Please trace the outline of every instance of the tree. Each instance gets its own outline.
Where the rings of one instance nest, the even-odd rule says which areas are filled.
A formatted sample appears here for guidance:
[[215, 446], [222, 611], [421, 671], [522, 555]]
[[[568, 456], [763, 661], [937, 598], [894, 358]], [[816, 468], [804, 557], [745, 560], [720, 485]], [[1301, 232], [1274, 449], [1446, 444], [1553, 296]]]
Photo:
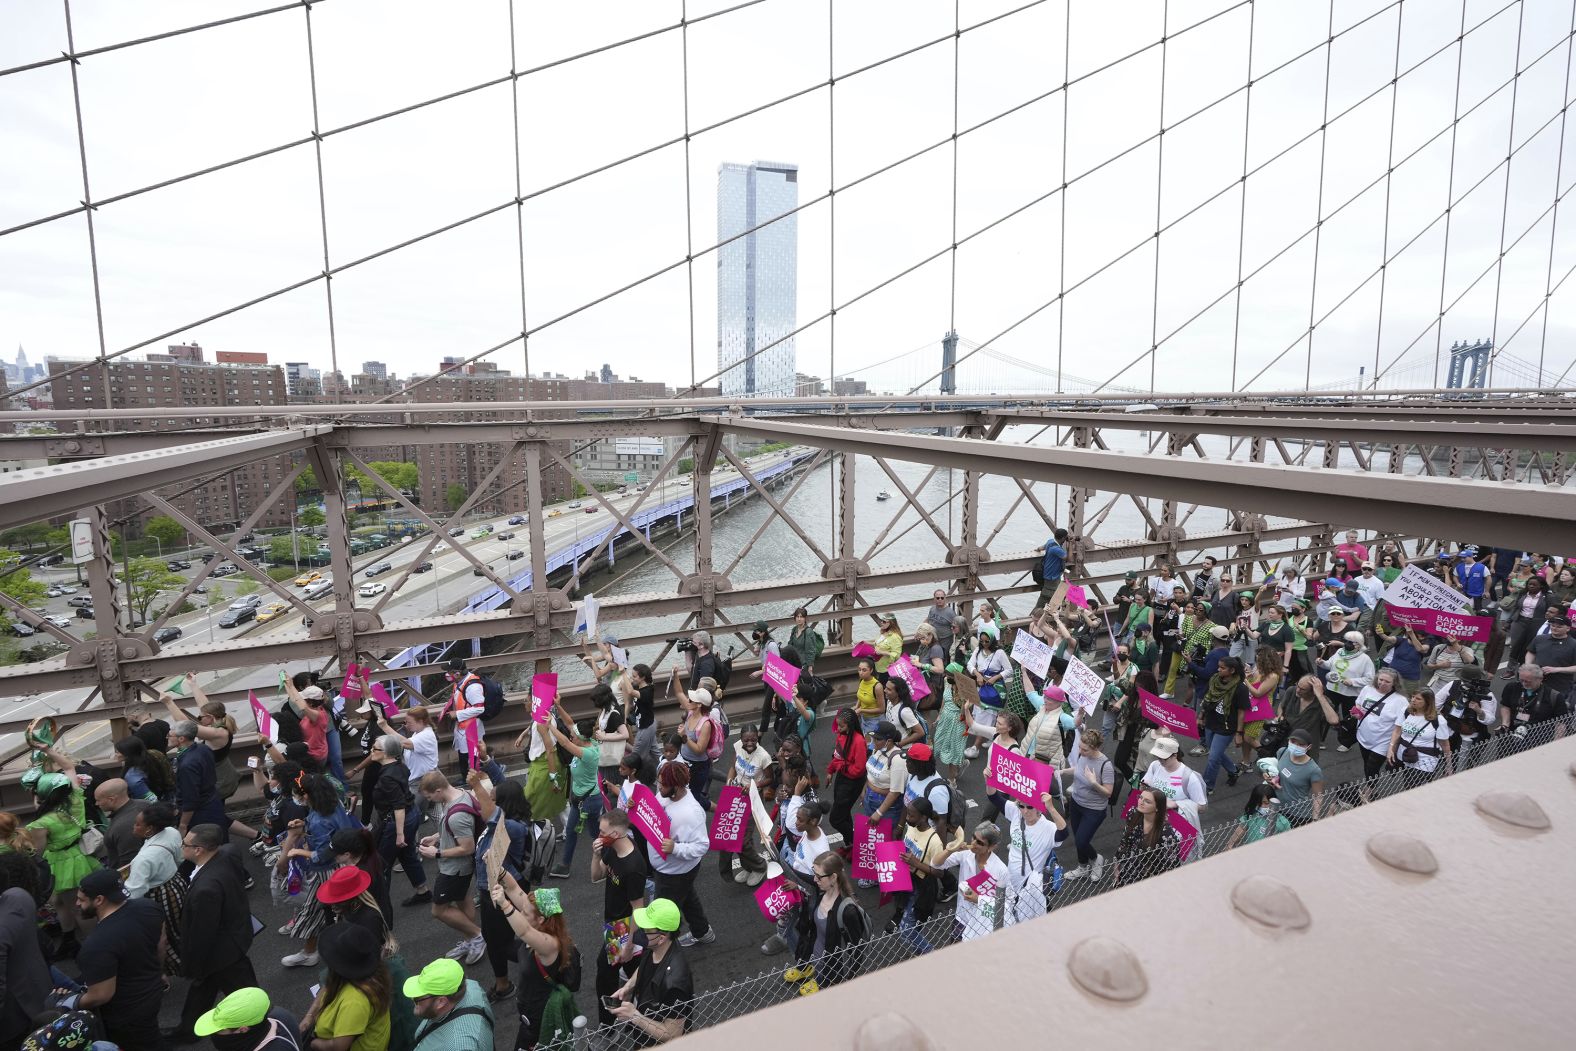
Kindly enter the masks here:
[[446, 489], [446, 501], [451, 511], [458, 510], [466, 501], [469, 497], [469, 491], [463, 484], [453, 483]]
[[297, 542], [294, 536], [287, 536], [272, 537], [269, 546], [269, 560], [274, 563], [285, 564], [293, 563], [297, 558]]
[[140, 557], [130, 561], [126, 579], [131, 610], [145, 620], [161, 591], [179, 591], [186, 585], [186, 580], [177, 574], [170, 572], [164, 562], [155, 558]]
[[320, 527], [326, 523], [326, 517], [323, 511], [317, 506], [311, 506], [300, 512], [298, 518], [301, 524], [310, 527]]
[[238, 580], [236, 587], [236, 596], [241, 597], [255, 593], [260, 590], [261, 585], [254, 579], [249, 577]]
[[176, 545], [182, 543], [186, 535], [185, 529], [175, 520], [168, 516], [157, 516], [149, 520], [144, 527], [144, 536], [157, 539], [165, 548], [174, 549]]
[[298, 492], [318, 491], [320, 487], [312, 467], [308, 465], [295, 481], [295, 487]]
[[[0, 577], [0, 591], [25, 606], [40, 604], [45, 600], [46, 585], [32, 578], [30, 570], [25, 569], [17, 569]], [[8, 630], [11, 620], [6, 610], [0, 608], [0, 630]], [[0, 549], [0, 563], [15, 557], [15, 552], [7, 549]]]
[[418, 472], [416, 464], [410, 462], [394, 461], [378, 461], [367, 464], [373, 471], [397, 490], [415, 489], [419, 482]]
[[31, 523], [0, 533], [0, 541], [11, 548], [26, 547], [30, 552], [39, 547], [47, 545], [51, 530], [47, 523]]

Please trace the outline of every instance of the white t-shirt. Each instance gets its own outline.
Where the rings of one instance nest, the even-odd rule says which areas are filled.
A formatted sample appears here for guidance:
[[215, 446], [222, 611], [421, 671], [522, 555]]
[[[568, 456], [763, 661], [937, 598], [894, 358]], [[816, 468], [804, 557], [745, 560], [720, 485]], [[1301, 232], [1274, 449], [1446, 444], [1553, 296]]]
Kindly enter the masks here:
[[733, 748], [735, 752], [734, 768], [736, 776], [735, 780], [742, 784], [754, 779], [758, 771], [771, 763], [771, 755], [758, 744], [753, 752], [746, 752], [742, 740], [735, 741]]
[[1170, 600], [1174, 588], [1182, 582], [1174, 576], [1169, 579], [1156, 575], [1148, 578], [1147, 582], [1154, 604], [1162, 605]]
[[[961, 888], [981, 871], [977, 859], [970, 849], [949, 856], [941, 868], [956, 870], [960, 887], [956, 900], [956, 919], [962, 930], [963, 939], [968, 940], [984, 936], [995, 928], [998, 911], [998, 890], [1005, 887], [1008, 873], [1007, 864], [994, 854], [988, 854], [984, 868], [996, 885], [996, 889], [990, 889], [975, 902], [968, 901]], [[1049, 823], [1043, 819], [1040, 824]]]
[[1009, 849], [1007, 863], [1008, 875], [1013, 882], [1020, 883], [1026, 873], [1038, 887], [1038, 874], [1045, 867], [1055, 846], [1066, 837], [1048, 817], [1042, 816], [1032, 824], [1023, 818], [1023, 810], [1016, 801], [1009, 800], [1005, 809], [1009, 827]]
[[1201, 777], [1181, 762], [1174, 772], [1167, 771], [1160, 760], [1155, 760], [1148, 767], [1142, 780], [1144, 784], [1160, 789], [1170, 800], [1187, 799], [1202, 807], [1208, 804], [1208, 794]]
[[888, 751], [871, 750], [867, 756], [866, 767], [868, 786], [878, 792], [889, 793], [893, 791], [902, 792], [907, 779], [906, 762], [901, 752], [894, 748]]
[[[454, 747], [457, 753], [468, 754], [469, 747], [467, 734], [470, 722], [480, 716], [485, 709], [485, 690], [480, 681], [475, 681], [466, 686], [462, 697], [457, 686], [455, 690], [455, 707], [453, 711], [456, 721], [454, 736]], [[477, 723], [478, 732], [484, 734], [484, 724]]]
[[[1389, 695], [1372, 713], [1362, 717], [1357, 726], [1357, 742], [1360, 747], [1383, 756], [1387, 753], [1395, 724], [1406, 714], [1408, 700], [1403, 694], [1396, 692]], [[1365, 708], [1380, 700], [1383, 695], [1373, 685], [1364, 687], [1356, 699], [1356, 707]]]
[[[890, 704], [886, 707], [885, 716], [886, 720], [892, 723], [904, 737], [908, 737], [909, 732], [920, 726], [920, 718], [911, 704]], [[920, 740], [924, 738], [923, 731]]]
[[1375, 608], [1382, 599], [1385, 591], [1385, 582], [1376, 575], [1369, 577], [1360, 576], [1356, 578], [1357, 588], [1369, 609]]
[[[1430, 723], [1421, 715], [1406, 714], [1400, 722], [1401, 736], [1396, 746], [1396, 757], [1400, 760], [1408, 743], [1420, 748], [1438, 748], [1441, 741], [1449, 740], [1450, 732], [1444, 718], [1440, 716], [1434, 723]], [[1419, 752], [1417, 762], [1405, 764], [1410, 768], [1427, 773], [1435, 770], [1440, 757]]]
[[814, 860], [831, 849], [825, 833], [818, 833], [813, 840], [810, 834], [806, 833], [800, 837], [793, 851], [792, 858], [793, 868], [800, 874], [807, 877], [812, 876]]
[[435, 730], [429, 724], [410, 738], [412, 746], [407, 757], [407, 766], [412, 781], [418, 780], [427, 773], [437, 768], [439, 763], [439, 753], [438, 742]]
[[1288, 583], [1285, 577], [1280, 577], [1277, 583], [1277, 604], [1289, 612], [1294, 607], [1296, 600], [1304, 597], [1306, 593], [1306, 581], [1301, 577], [1295, 577]]

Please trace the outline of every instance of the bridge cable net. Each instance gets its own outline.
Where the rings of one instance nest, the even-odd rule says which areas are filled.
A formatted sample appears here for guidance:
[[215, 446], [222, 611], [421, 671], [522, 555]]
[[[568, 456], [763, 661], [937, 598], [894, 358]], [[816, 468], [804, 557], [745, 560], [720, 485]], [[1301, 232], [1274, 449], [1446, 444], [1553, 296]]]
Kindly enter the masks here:
[[[519, 345], [529, 375], [531, 339], [590, 312], [638, 309], [630, 294], [683, 271], [691, 393], [785, 342], [816, 334], [833, 377], [864, 371], [846, 349], [838, 361], [837, 320], [865, 302], [928, 294], [934, 265], [946, 261], [943, 302], [906, 303], [899, 332], [992, 332], [959, 356], [960, 365], [990, 347], [996, 365], [1033, 361], [1036, 382], [1054, 356], [1054, 390], [1162, 390], [1167, 373], [1196, 387], [1200, 360], [1230, 352], [1229, 389], [1295, 378], [1282, 364], [1302, 349], [1301, 382], [1281, 386], [1311, 390], [1328, 381], [1327, 360], [1362, 368], [1368, 386], [1431, 359], [1437, 386], [1447, 324], [1458, 317], [1492, 333], [1497, 369], [1507, 348], [1537, 339], [1537, 366], [1511, 370], [1534, 386], [1563, 382], [1569, 363], [1546, 360], [1551, 310], [1575, 263], [1558, 273], [1560, 207], [1576, 169], [1563, 164], [1575, 3], [1513, 0], [1490, 10], [1462, 2], [1457, 33], [1440, 36], [1436, 6], [1393, 0], [1340, 25], [1333, 2], [1296, 18], [1269, 0], [1209, 4], [1153, 3], [1129, 13], [1145, 38], [1099, 23], [1098, 5], [1070, 2], [927, 5], [936, 33], [841, 69], [838, 39], [855, 21], [832, 3], [812, 16], [829, 54], [824, 76], [711, 120], [692, 122], [693, 36], [754, 16], [804, 10], [783, 0], [755, 0], [704, 10], [691, 3], [668, 4], [672, 18], [518, 69], [516, 3], [502, 4], [510, 34], [510, 67], [454, 89], [326, 127], [318, 119], [319, 50], [312, 22], [354, 5], [345, 0], [288, 3], [77, 50], [70, 0], [63, 0], [66, 51], [0, 69], [0, 80], [69, 67], [82, 186], [80, 202], [0, 227], [0, 240], [81, 217], [87, 232], [100, 346], [96, 357], [66, 370], [77, 373], [323, 282], [324, 329], [336, 372], [344, 308], [334, 305], [334, 279], [513, 210], [519, 329], [448, 365], [445, 374]], [[130, 201], [293, 152], [312, 145], [321, 269], [117, 346], [107, 339], [95, 225]], [[299, 16], [302, 21], [313, 122], [311, 132], [101, 198], [92, 194], [92, 156], [77, 73], [107, 59]], [[325, 187], [325, 145], [504, 87], [510, 91], [510, 197], [337, 261], [329, 237], [333, 208]], [[557, 310], [533, 309], [524, 208], [673, 149], [683, 153], [686, 244], [672, 258]], [[679, 134], [660, 136], [608, 160], [527, 190], [532, 157], [558, 145], [536, 139], [518, 93], [540, 78], [677, 37]], [[826, 306], [737, 362], [711, 369], [700, 353], [695, 265], [750, 234], [820, 211], [827, 225]], [[819, 95], [824, 102], [826, 184], [793, 208], [729, 237], [696, 242], [693, 161], [707, 143], [755, 126]], [[924, 76], [950, 65], [951, 128], [839, 182], [838, 95], [900, 75]], [[854, 191], [879, 192], [938, 160], [947, 171], [935, 182], [948, 236], [877, 278], [843, 291], [836, 276], [868, 248], [850, 231]], [[1061, 141], [1047, 159], [1062, 172], [1008, 208], [965, 186], [964, 167], [988, 161], [995, 137], [1054, 127], [1060, 117]], [[970, 285], [993, 279], [988, 253], [1040, 240], [1054, 226], [1056, 265], [1026, 275], [1053, 291], [1020, 312], [978, 312]], [[1017, 58], [1002, 39], [1031, 35], [1044, 77], [1025, 97], [964, 120], [962, 95], [980, 90], [980, 60]], [[1115, 87], [1127, 88], [1155, 117], [1150, 128], [1096, 156], [1073, 145]], [[1222, 225], [1236, 227], [1236, 244], [1215, 254], [1235, 276], [1187, 301], [1174, 292], [1172, 266], [1188, 266]], [[1433, 212], [1403, 228], [1391, 215], [1412, 192], [1401, 180], [1434, 178], [1447, 143], [1449, 192]], [[1109, 312], [1115, 301], [1134, 319], [1147, 314], [1147, 339], [1102, 339], [1068, 304]], [[1442, 83], [1441, 70], [1454, 89], [1449, 119], [1420, 123], [1410, 94]], [[1265, 207], [1297, 212], [1312, 197], [1312, 221], [1269, 243], [1257, 234]], [[1197, 187], [1200, 152], [1221, 153], [1233, 141], [1242, 161], [1209, 191]], [[1284, 315], [1305, 275], [1307, 322], [1283, 342], [1268, 342], [1271, 315]], [[1126, 241], [1108, 217], [1139, 211], [1142, 186], [1156, 198], [1154, 229]], [[1414, 279], [1391, 276], [1416, 257], [1437, 265], [1437, 300], [1421, 310]], [[1237, 79], [1196, 100], [1197, 56], [1203, 48], [1213, 68], [1242, 61]], [[1334, 228], [1338, 219], [1381, 230], [1370, 266], [1354, 268], [1352, 239]], [[1069, 351], [1122, 363], [1090, 385], [1062, 370]], [[1461, 215], [1499, 191], [1491, 248]], [[1288, 121], [1284, 94], [1312, 92], [1322, 101], [1302, 127]], [[1487, 171], [1462, 171], [1466, 155], [1484, 154], [1490, 131], [1503, 134], [1503, 153]], [[1537, 295], [1523, 295], [1529, 255], [1547, 230]], [[1368, 143], [1375, 165], [1344, 137], [1373, 131], [1376, 119], [1385, 132]], [[941, 374], [935, 372], [892, 393], [928, 393]], [[1532, 212], [1531, 173], [1553, 184]], [[1069, 236], [1083, 212], [1096, 223], [1096, 236]], [[1388, 334], [1415, 320], [1418, 334], [1403, 344]], [[1283, 182], [1315, 179], [1309, 193], [1287, 193]], [[1154, 173], [1139, 181], [1133, 172], [1152, 152]], [[1358, 64], [1391, 74], [1359, 83]], [[379, 400], [409, 400], [421, 380]], [[1033, 324], [1056, 308], [1054, 329]], [[1016, 351], [994, 345], [1017, 333]], [[1371, 343], [1369, 372], [1359, 340]]]

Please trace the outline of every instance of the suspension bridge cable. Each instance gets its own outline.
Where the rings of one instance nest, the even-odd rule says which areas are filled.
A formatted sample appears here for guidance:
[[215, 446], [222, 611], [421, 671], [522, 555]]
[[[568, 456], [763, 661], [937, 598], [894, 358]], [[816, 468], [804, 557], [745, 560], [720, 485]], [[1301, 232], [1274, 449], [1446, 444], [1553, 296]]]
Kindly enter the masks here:
[[[1546, 267], [1545, 294], [1540, 305], [1543, 311], [1543, 322], [1541, 329], [1537, 375], [1541, 385], [1544, 369], [1548, 324], [1548, 305], [1552, 290], [1553, 263], [1559, 215], [1557, 207], [1551, 221], [1549, 252]], [[1557, 153], [1554, 191], [1558, 195], [1563, 177], [1563, 160], [1566, 131], [1566, 110], [1562, 110], [1559, 147]], [[1564, 96], [1569, 99], [1573, 47], [1568, 41]], [[1572, 38], [1576, 38], [1576, 0], [1573, 0], [1569, 32]]]
[[[1490, 340], [1491, 345], [1497, 348], [1499, 320], [1503, 279], [1503, 263], [1506, 251], [1505, 242], [1508, 220], [1511, 181], [1514, 170], [1507, 155], [1499, 237], [1499, 251], [1496, 261], [1495, 288]], [[1512, 86], [1507, 137], [1507, 153], [1513, 154], [1520, 77]], [[1515, 52], [1512, 68], [1519, 69], [1525, 13], [1525, 2], [1518, 3], [1518, 13]], [[1491, 351], [1487, 362], [1486, 385], [1493, 386], [1493, 371], [1495, 363], [1495, 353]]]

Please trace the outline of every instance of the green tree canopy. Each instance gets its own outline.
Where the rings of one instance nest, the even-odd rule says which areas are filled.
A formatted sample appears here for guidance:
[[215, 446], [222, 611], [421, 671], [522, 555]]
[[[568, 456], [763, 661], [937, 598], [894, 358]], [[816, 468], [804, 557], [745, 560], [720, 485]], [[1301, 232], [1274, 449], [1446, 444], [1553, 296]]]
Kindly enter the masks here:
[[469, 490], [461, 483], [451, 483], [446, 490], [446, 500], [448, 507], [451, 511], [458, 510], [466, 501], [469, 497]]
[[298, 519], [301, 524], [310, 527], [318, 527], [326, 524], [326, 517], [324, 513], [319, 507], [311, 506], [299, 513]]
[[186, 580], [177, 574], [170, 572], [163, 561], [155, 558], [140, 557], [130, 561], [126, 578], [131, 609], [145, 620], [151, 608], [161, 592], [171, 591], [178, 592], [185, 586]]
[[174, 519], [168, 516], [157, 516], [148, 520], [144, 527], [144, 535], [158, 540], [167, 548], [174, 549], [176, 545], [182, 543], [186, 535], [185, 529]]

